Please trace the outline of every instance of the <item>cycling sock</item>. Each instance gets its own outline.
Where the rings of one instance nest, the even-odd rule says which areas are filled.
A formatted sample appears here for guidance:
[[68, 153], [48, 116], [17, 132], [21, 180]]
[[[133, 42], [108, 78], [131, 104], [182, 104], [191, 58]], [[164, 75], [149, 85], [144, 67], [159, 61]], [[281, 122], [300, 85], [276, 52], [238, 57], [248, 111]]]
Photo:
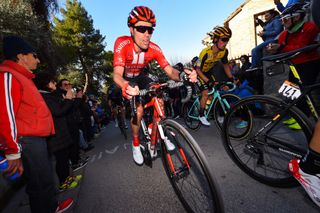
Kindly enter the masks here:
[[302, 160], [300, 163], [300, 168], [305, 172], [309, 174], [314, 174], [312, 175], [319, 174], [320, 174], [320, 153], [316, 152], [309, 148], [309, 150], [307, 154]]
[[202, 117], [204, 116], [204, 108], [200, 108], [199, 112], [199, 116]]
[[133, 146], [139, 146], [140, 145], [139, 136], [137, 135], [135, 136], [134, 134], [133, 139]]

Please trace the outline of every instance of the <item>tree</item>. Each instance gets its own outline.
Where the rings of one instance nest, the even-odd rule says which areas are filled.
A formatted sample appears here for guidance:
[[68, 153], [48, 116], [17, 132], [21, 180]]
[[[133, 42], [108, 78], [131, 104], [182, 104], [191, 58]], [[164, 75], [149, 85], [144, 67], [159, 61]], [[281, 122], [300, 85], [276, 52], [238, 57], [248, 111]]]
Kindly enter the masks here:
[[81, 70], [85, 77], [85, 87], [96, 92], [99, 86], [99, 82], [104, 76], [106, 69], [104, 65], [104, 47], [105, 49], [104, 41], [105, 37], [101, 35], [99, 30], [94, 29], [92, 19], [82, 5], [78, 0], [66, 0], [66, 9], [61, 9], [62, 19], [54, 18], [54, 40], [60, 47], [66, 57], [66, 64], [73, 64], [73, 66], [79, 70]]
[[[52, 44], [50, 27], [49, 20], [49, 14], [55, 10], [48, 8], [49, 5], [54, 5], [55, 9], [58, 6], [54, 0], [49, 1], [37, 0], [6, 0], [4, 1], [0, 1], [0, 40], [2, 41], [3, 37], [7, 35], [15, 35], [20, 36], [26, 39], [38, 50], [41, 62], [42, 62], [43, 68], [53, 72], [55, 72], [57, 65], [55, 58], [55, 52]], [[41, 13], [39, 8], [42, 8]]]

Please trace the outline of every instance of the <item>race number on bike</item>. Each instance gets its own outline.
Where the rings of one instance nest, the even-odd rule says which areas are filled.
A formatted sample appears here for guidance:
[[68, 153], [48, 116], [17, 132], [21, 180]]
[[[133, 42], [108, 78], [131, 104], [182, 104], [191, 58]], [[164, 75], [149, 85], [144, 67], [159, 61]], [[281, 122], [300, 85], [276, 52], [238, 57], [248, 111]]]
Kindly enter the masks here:
[[301, 95], [301, 92], [298, 86], [286, 80], [282, 85], [279, 90], [278, 92], [282, 95], [293, 100], [297, 98]]

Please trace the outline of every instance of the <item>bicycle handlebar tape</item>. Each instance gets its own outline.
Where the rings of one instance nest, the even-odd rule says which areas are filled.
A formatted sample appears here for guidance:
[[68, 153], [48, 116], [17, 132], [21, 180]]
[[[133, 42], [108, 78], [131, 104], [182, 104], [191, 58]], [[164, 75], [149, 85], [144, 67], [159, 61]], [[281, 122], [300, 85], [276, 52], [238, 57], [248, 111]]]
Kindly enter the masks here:
[[[137, 124], [137, 118], [136, 120], [137, 114], [136, 98], [136, 96], [132, 96], [131, 101], [130, 99], [131, 112], [131, 116], [133, 119], [133, 123], [136, 124]], [[131, 87], [135, 87], [137, 85], [133, 82], [129, 82], [129, 84]]]
[[188, 82], [188, 77], [186, 73], [185, 72], [181, 72], [179, 75], [180, 81], [184, 82]]

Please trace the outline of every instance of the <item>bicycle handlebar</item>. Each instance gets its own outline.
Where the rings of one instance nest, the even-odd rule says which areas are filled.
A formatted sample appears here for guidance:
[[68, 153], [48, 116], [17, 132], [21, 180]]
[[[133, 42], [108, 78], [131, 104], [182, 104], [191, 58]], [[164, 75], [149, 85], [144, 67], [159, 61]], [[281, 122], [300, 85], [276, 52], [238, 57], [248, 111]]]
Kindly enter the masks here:
[[[160, 90], [167, 88], [171, 89], [183, 86], [186, 83], [179, 81], [181, 82], [167, 81], [169, 82], [161, 83], [162, 84], [158, 83], [153, 85], [151, 85], [151, 87], [147, 89], [143, 89], [139, 91], [139, 95], [135, 96], [132, 96], [132, 99], [130, 100], [131, 112], [131, 116], [134, 118], [136, 117], [137, 112], [136, 101], [136, 97], [139, 96], [144, 96], [150, 93], [153, 93]], [[186, 85], [187, 89], [187, 94], [185, 98], [180, 100], [182, 101], [182, 103], [189, 101], [192, 95], [192, 89], [190, 85]], [[136, 119], [132, 119], [135, 120], [137, 120]], [[131, 84], [130, 85], [131, 87]]]

